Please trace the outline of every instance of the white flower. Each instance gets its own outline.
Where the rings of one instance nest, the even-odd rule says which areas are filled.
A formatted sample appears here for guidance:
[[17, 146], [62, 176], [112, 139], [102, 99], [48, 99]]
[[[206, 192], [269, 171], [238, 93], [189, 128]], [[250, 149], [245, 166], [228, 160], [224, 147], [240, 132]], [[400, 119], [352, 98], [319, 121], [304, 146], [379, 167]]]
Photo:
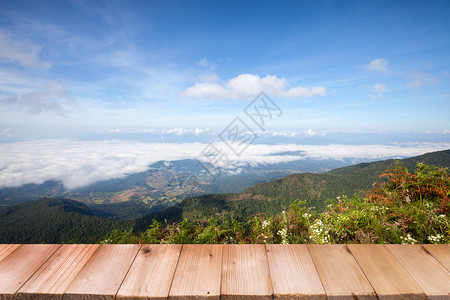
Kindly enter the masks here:
[[427, 238], [431, 243], [440, 243], [441, 241], [444, 237], [443, 235], [439, 234], [438, 234], [435, 236], [432, 235]]
[[428, 209], [432, 209], [434, 205], [432, 204], [434, 203], [428, 202], [424, 202], [423, 204], [424, 208]]
[[262, 223], [262, 228], [264, 229], [270, 225], [270, 221], [268, 220], [264, 220]]
[[413, 239], [409, 233], [405, 236], [407, 237], [400, 237], [401, 241], [402, 239], [402, 244], [413, 244], [417, 243], [417, 239], [416, 241], [414, 238]]
[[322, 244], [329, 243], [331, 238], [330, 239], [328, 227], [324, 226], [324, 225], [320, 219], [316, 219], [312, 225], [310, 227], [310, 239]]
[[373, 206], [369, 208], [372, 211], [381, 211], [383, 212], [388, 210], [389, 208], [385, 206]]
[[278, 234], [279, 235], [280, 235], [282, 239], [281, 244], [288, 244], [287, 237], [287, 230], [288, 229], [284, 228], [282, 229], [277, 232]]

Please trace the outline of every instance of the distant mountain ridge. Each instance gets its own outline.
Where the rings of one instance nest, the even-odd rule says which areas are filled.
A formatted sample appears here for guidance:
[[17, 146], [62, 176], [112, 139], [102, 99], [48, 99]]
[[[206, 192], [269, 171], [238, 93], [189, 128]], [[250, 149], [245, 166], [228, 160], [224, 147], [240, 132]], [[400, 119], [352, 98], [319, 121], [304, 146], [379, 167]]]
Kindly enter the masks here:
[[98, 209], [111, 212], [121, 217], [130, 217], [141, 216], [153, 210], [167, 207], [180, 202], [185, 198], [203, 194], [222, 193], [238, 193], [255, 184], [281, 178], [292, 173], [303, 172], [322, 172], [332, 168], [348, 165], [350, 161], [324, 160], [301, 160], [288, 163], [279, 163], [268, 165], [259, 165], [253, 166], [249, 165], [242, 169], [240, 174], [229, 174], [223, 171], [220, 176], [210, 176], [198, 161], [189, 159], [174, 161], [160, 161], [150, 165], [147, 171], [128, 175], [122, 178], [99, 181], [86, 186], [70, 190], [64, 187], [61, 182], [52, 180], [39, 184], [27, 184], [17, 187], [12, 187], [0, 189], [0, 207], [24, 202], [37, 200], [45, 197], [52, 198], [64, 198], [76, 200], [91, 205], [99, 205]]
[[[280, 179], [269, 182], [254, 185], [243, 192], [253, 195], [262, 195], [274, 198], [282, 196], [289, 197], [299, 197], [307, 202], [311, 206], [318, 206], [318, 208], [323, 208], [324, 202], [320, 203], [316, 201], [310, 202], [312, 200], [320, 199], [324, 200], [328, 199], [332, 199], [343, 194], [350, 195], [362, 189], [368, 189], [378, 178], [380, 174], [391, 166], [396, 160], [391, 159], [387, 160], [379, 161], [368, 163], [362, 163], [332, 170], [322, 174], [306, 173], [292, 174]], [[418, 162], [444, 167], [450, 167], [450, 149], [444, 151], [434, 152], [414, 157], [398, 160], [401, 165], [409, 169], [414, 170]]]
[[[241, 193], [204, 195], [188, 198], [176, 205], [157, 211], [152, 212], [141, 218], [125, 220], [117, 218], [117, 207], [101, 210], [77, 201], [61, 198], [45, 198], [35, 201], [0, 208], [0, 243], [64, 243], [68, 242], [83, 243], [95, 243], [115, 229], [125, 230], [132, 229], [136, 232], [145, 231], [154, 219], [163, 222], [171, 223], [187, 218], [194, 220], [204, 221], [211, 217], [241, 221], [248, 220], [252, 215], [265, 214], [269, 216], [288, 208], [293, 201], [304, 200], [308, 206], [315, 206], [318, 211], [325, 206], [327, 199], [335, 199], [343, 194], [351, 195], [362, 189], [370, 188], [373, 182], [377, 181], [380, 174], [385, 170], [390, 167], [394, 160], [386, 160], [369, 163], [364, 163], [337, 169], [322, 174], [310, 173], [293, 174], [273, 181], [257, 184]], [[400, 160], [401, 164], [412, 170], [418, 162], [444, 167], [450, 167], [450, 150], [446, 150]], [[143, 208], [132, 202], [127, 202], [131, 210]], [[125, 212], [122, 217], [128, 217]]]
[[[326, 201], [345, 194], [350, 196], [362, 190], [369, 189], [374, 182], [378, 181], [380, 175], [397, 160], [390, 159], [368, 163], [362, 163], [332, 170], [323, 174], [309, 173], [302, 173], [289, 175], [283, 178], [268, 182], [256, 184], [239, 194], [225, 194], [205, 195], [186, 199], [179, 204], [137, 219], [135, 229], [139, 231], [145, 230], [153, 219], [163, 222], [167, 220], [173, 222], [188, 218], [206, 219], [215, 216], [228, 217], [239, 220], [246, 220], [249, 216], [261, 213], [272, 215], [288, 208], [290, 204], [296, 200], [305, 201], [306, 205], [321, 210], [325, 207]], [[445, 150], [399, 160], [401, 165], [413, 170], [418, 162], [441, 167], [450, 167], [450, 150]]]
[[[405, 167], [411, 170], [413, 170], [418, 162], [424, 163], [429, 165], [433, 165], [441, 167], [450, 167], [450, 150], [445, 150], [432, 152], [417, 156], [397, 160]], [[342, 175], [359, 173], [364, 174], [373, 174], [382, 172], [396, 161], [395, 159], [389, 159], [367, 163], [361, 163], [339, 168], [334, 169], [328, 172], [329, 174]]]

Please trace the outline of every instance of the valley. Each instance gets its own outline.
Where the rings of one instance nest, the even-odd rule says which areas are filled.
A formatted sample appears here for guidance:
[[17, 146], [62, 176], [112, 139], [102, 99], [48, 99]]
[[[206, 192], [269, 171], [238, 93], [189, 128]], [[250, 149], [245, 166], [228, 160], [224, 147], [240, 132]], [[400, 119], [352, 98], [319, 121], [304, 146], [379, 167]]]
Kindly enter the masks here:
[[211, 168], [210, 164], [202, 164], [195, 160], [188, 159], [171, 162], [161, 161], [150, 165], [147, 171], [128, 175], [124, 177], [105, 181], [99, 181], [83, 187], [74, 189], [68, 189], [59, 181], [48, 181], [41, 184], [28, 184], [18, 187], [13, 187], [0, 189], [0, 207], [37, 200], [44, 197], [69, 198], [93, 206], [99, 210], [104, 210], [110, 213], [116, 214], [120, 217], [139, 217], [151, 211], [162, 209], [180, 203], [184, 198], [207, 194], [228, 193], [240, 193], [253, 185], [281, 178], [293, 173], [306, 172], [323, 172], [333, 168], [351, 164], [351, 161], [327, 160], [300, 160], [288, 163], [249, 165], [241, 167], [238, 171], [222, 172], [218, 175], [213, 175], [205, 168]]
[[[206, 194], [180, 199], [169, 207], [163, 205], [148, 207], [144, 201], [134, 200], [97, 205], [88, 205], [80, 202], [59, 197], [47, 198], [8, 206], [0, 209], [0, 243], [29, 243], [94, 242], [114, 230], [131, 230], [136, 233], [145, 232], [155, 221], [165, 224], [177, 223], [185, 219], [202, 224], [211, 219], [222, 220], [219, 222], [244, 222], [255, 216], [273, 216], [289, 209], [293, 203], [299, 203], [307, 210], [322, 212], [328, 204], [336, 202], [343, 195], [359, 195], [364, 196], [364, 192], [372, 187], [373, 183], [379, 181], [379, 175], [396, 163], [411, 170], [419, 163], [449, 168], [450, 164], [450, 149], [396, 161], [388, 160], [360, 164], [339, 168], [323, 173], [296, 173], [274, 180], [255, 184], [239, 193], [228, 193]], [[121, 188], [118, 184], [109, 184], [97, 187], [114, 194]], [[140, 174], [142, 178], [135, 174], [131, 180], [136, 184], [146, 182], [144, 174]], [[158, 182], [163, 182], [165, 187], [170, 181], [161, 176]]]

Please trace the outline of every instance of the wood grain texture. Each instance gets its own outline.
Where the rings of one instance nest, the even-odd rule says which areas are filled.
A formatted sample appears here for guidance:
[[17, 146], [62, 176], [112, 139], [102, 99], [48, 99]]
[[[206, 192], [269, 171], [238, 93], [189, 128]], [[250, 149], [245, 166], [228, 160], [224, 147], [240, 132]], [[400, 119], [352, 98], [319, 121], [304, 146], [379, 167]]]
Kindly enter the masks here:
[[450, 274], [422, 245], [387, 245], [387, 247], [408, 272], [429, 298], [434, 300], [449, 299], [450, 297]]
[[0, 261], [2, 260], [10, 254], [21, 245], [19, 244], [0, 244]]
[[427, 299], [424, 292], [385, 245], [348, 245], [350, 250], [380, 299], [384, 299], [388, 300], [393, 299]]
[[0, 299], [65, 299], [146, 299], [199, 300], [260, 299], [269, 300], [273, 298], [298, 299], [323, 299], [325, 293], [328, 299], [377, 299], [377, 294], [380, 299], [450, 299], [450, 245], [252, 245], [59, 245], [0, 245]]
[[125, 277], [141, 246], [139, 245], [100, 245], [96, 252], [92, 256], [81, 271], [72, 282], [65, 292], [64, 299], [114, 299], [117, 292]]
[[263, 299], [272, 300], [273, 291], [266, 252], [264, 245], [224, 245], [224, 249], [222, 271], [222, 281], [221, 290], [222, 298], [226, 300], [231, 299]]
[[142, 245], [117, 295], [118, 299], [151, 299], [158, 300], [167, 299], [181, 250], [182, 245]]
[[2, 260], [0, 263], [0, 299], [11, 299], [15, 294], [60, 246], [61, 245], [33, 245], [21, 245], [13, 252]]
[[363, 272], [354, 258], [346, 245], [307, 245], [326, 293], [328, 299], [347, 299], [351, 300], [358, 299], [377, 299], [375, 292], [366, 278]]
[[434, 257], [450, 272], [450, 245], [448, 244], [444, 244], [436, 245], [438, 244], [434, 245], [424, 245], [425, 249]]
[[223, 247], [222, 245], [183, 245], [183, 246], [169, 294], [169, 299], [220, 299], [220, 294], [221, 274]]
[[52, 300], [55, 299], [61, 299], [65, 291], [74, 279], [97, 249], [100, 245], [62, 245], [42, 266], [18, 292], [17, 295], [22, 299], [39, 299], [39, 298]]
[[273, 286], [274, 299], [287, 299], [291, 300], [300, 299], [326, 299], [326, 294], [306, 245], [266, 245], [270, 273]]

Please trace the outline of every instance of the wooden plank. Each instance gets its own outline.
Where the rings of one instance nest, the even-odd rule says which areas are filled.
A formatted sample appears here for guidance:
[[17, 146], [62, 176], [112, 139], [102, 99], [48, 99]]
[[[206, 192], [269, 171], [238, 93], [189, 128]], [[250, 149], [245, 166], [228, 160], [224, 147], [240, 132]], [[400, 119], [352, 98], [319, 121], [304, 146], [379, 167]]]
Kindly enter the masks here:
[[86, 300], [101, 299], [114, 299], [116, 294], [141, 246], [139, 245], [105, 245], [100, 246], [73, 281], [65, 292], [64, 299], [82, 299]]
[[19, 244], [0, 244], [0, 261], [7, 257], [10, 254], [21, 245]]
[[153, 299], [157, 300], [167, 299], [181, 250], [182, 245], [143, 245], [140, 250], [129, 271], [117, 295], [119, 299]]
[[30, 245], [21, 245], [13, 252], [2, 260], [0, 263], [0, 299], [11, 299], [14, 295], [26, 282], [61, 245]]
[[328, 299], [371, 299], [375, 300], [377, 297], [372, 287], [346, 245], [307, 245], [326, 293]]
[[100, 245], [62, 245], [30, 279], [18, 292], [17, 295], [22, 299], [35, 299], [39, 297], [45, 297], [45, 299], [61, 299], [66, 289], [97, 249]]
[[385, 245], [374, 245], [366, 244], [364, 245], [350, 245], [348, 246], [353, 255], [377, 294], [379, 299], [397, 299], [401, 298], [412, 299], [427, 299], [424, 292], [410, 275], [388, 249]]
[[301, 299], [326, 299], [326, 294], [306, 245], [266, 245], [267, 255], [269, 264], [269, 268], [273, 285], [274, 299], [286, 299], [290, 300]]
[[180, 257], [178, 263], [169, 295], [169, 299], [220, 299], [221, 272], [223, 245], [183, 245]]
[[448, 244], [434, 244], [432, 245], [424, 245], [425, 249], [434, 257], [450, 272], [450, 245]]
[[445, 299], [449, 299], [450, 293], [450, 274], [422, 245], [387, 245], [388, 248], [422, 289], [428, 297], [430, 299], [436, 300]]
[[224, 245], [224, 249], [222, 271], [222, 284], [221, 289], [222, 299], [264, 299], [271, 300], [273, 292], [269, 269], [268, 262], [264, 245]]

